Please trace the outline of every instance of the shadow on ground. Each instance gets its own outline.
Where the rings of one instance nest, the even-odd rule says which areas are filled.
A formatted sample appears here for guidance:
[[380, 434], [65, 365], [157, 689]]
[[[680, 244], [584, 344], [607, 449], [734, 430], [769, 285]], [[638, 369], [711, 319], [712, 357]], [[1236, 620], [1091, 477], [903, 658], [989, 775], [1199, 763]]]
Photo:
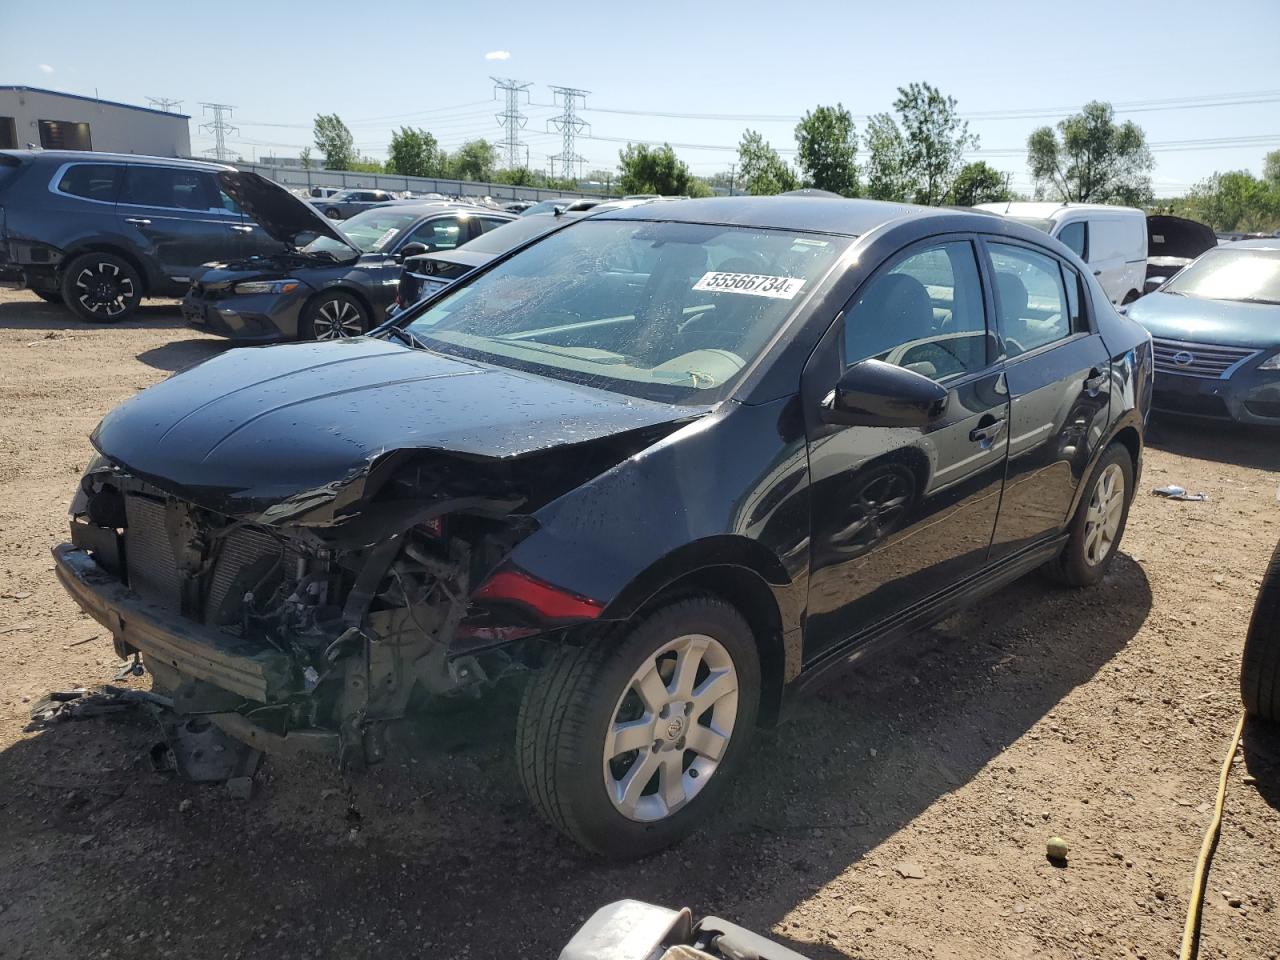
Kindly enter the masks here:
[[[512, 755], [513, 695], [455, 716], [417, 722], [395, 736], [388, 760], [345, 783], [326, 759], [273, 757], [259, 773], [259, 795], [245, 804], [220, 789], [163, 780], [142, 761], [153, 735], [142, 720], [67, 724], [21, 741], [0, 756], [0, 815], [8, 825], [0, 849], [0, 896], [11, 945], [47, 955], [73, 945], [127, 949], [131, 957], [165, 956], [180, 942], [183, 957], [398, 956], [553, 958], [583, 919], [604, 903], [628, 897], [718, 914], [764, 933], [940, 798], [966, 784], [1128, 643], [1149, 613], [1152, 592], [1140, 566], [1121, 554], [1104, 583], [1090, 592], [1060, 591], [1034, 576], [902, 644], [895, 651], [800, 703], [782, 726], [761, 736], [726, 803], [703, 830], [677, 847], [636, 864], [609, 864], [585, 855], [537, 819], [518, 788]], [[848, 938], [825, 945], [792, 944], [815, 960], [831, 960], [857, 951]]]
[[1251, 718], [1246, 725], [1243, 738], [1243, 748], [1247, 772], [1256, 778], [1256, 788], [1264, 800], [1273, 810], [1280, 812], [1280, 724], [1267, 723]]
[[0, 302], [0, 329], [16, 329], [70, 331], [111, 327], [121, 329], [152, 329], [164, 327], [185, 328], [176, 301], [153, 301], [142, 303], [130, 319], [114, 324], [92, 324], [81, 320], [60, 304], [51, 304], [35, 299]]
[[1226, 463], [1270, 471], [1280, 471], [1280, 427], [1253, 426], [1221, 421], [1201, 420], [1155, 415], [1148, 426], [1145, 439], [1148, 446], [1182, 456], [1211, 462]]
[[136, 356], [138, 360], [151, 367], [172, 372], [179, 372], [236, 346], [232, 341], [203, 339], [186, 339], [171, 342], [162, 346], [143, 351]]

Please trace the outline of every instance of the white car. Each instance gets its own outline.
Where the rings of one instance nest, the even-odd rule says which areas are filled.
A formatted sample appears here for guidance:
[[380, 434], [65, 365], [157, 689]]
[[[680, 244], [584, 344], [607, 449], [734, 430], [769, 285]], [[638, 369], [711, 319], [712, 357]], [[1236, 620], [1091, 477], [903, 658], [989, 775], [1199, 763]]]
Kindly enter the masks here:
[[1146, 213], [1136, 208], [1109, 205], [1035, 201], [979, 204], [977, 209], [1006, 216], [1042, 230], [1059, 240], [1088, 264], [1110, 300], [1115, 304], [1127, 304], [1138, 298], [1144, 290], [1148, 249]]

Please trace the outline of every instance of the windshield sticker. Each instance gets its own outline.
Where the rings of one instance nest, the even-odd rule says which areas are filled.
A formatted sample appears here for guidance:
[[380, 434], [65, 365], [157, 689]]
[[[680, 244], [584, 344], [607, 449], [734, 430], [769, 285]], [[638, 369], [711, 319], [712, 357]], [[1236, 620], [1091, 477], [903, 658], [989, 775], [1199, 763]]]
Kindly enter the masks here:
[[825, 247], [829, 245], [828, 241], [803, 238], [795, 238], [792, 242], [796, 245], [816, 247]]
[[804, 283], [804, 279], [780, 276], [757, 275], [712, 271], [703, 275], [693, 287], [694, 291], [719, 292], [727, 292], [778, 299], [791, 300], [799, 293]]
[[396, 235], [399, 229], [398, 227], [392, 227], [385, 231], [370, 247], [370, 251], [379, 251]]

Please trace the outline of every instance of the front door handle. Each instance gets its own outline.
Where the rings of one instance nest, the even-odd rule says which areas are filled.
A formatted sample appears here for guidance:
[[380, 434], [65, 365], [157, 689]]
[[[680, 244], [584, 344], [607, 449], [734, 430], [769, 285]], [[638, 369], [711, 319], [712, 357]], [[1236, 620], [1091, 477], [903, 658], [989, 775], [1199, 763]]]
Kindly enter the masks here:
[[249, 226], [239, 225], [233, 225], [229, 228], [233, 231], [244, 233], [251, 233], [253, 228]]
[[972, 429], [969, 434], [969, 438], [972, 442], [979, 443], [983, 449], [988, 449], [1003, 432], [1007, 423], [1006, 419], [1002, 418], [998, 419], [988, 414], [980, 420], [978, 426]]
[[152, 220], [144, 218], [130, 218], [125, 218], [125, 222], [137, 225], [150, 225]]
[[1093, 275], [1096, 277], [1101, 276], [1102, 270], [1100, 269], [1095, 269], [1097, 270], [1093, 270]]
[[1105, 372], [1096, 367], [1091, 369], [1090, 374], [1084, 381], [1084, 387], [1091, 396], [1096, 396], [1103, 388], [1107, 381], [1107, 376]]

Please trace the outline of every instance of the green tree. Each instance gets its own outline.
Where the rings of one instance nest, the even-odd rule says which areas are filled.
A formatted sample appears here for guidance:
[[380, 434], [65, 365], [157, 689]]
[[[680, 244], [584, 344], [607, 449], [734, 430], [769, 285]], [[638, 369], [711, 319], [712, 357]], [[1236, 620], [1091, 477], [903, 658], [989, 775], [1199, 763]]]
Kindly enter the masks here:
[[655, 193], [664, 196], [692, 195], [695, 179], [686, 163], [680, 160], [669, 144], [664, 144], [660, 147], [650, 147], [644, 144], [630, 144], [619, 153], [621, 175], [618, 182], [618, 189], [625, 194]]
[[448, 176], [454, 179], [485, 182], [493, 179], [497, 162], [497, 151], [493, 144], [483, 139], [476, 139], [465, 142], [453, 153], [448, 156], [447, 162]]
[[387, 171], [407, 176], [426, 177], [437, 177], [441, 175], [441, 152], [436, 138], [426, 130], [407, 127], [401, 127], [399, 131], [393, 132], [389, 146], [386, 167]]
[[1247, 171], [1233, 171], [1222, 173], [1216, 173], [1197, 184], [1189, 193], [1184, 203], [1186, 214], [1221, 231], [1257, 231], [1270, 232], [1280, 226], [1280, 181], [1270, 181], [1257, 178]]
[[978, 137], [969, 134], [967, 123], [956, 114], [956, 100], [928, 83], [913, 83], [900, 88], [893, 105], [897, 118], [883, 112], [869, 119], [866, 141], [869, 155], [867, 167], [868, 194], [877, 198], [934, 205], [944, 202], [963, 167], [963, 157], [966, 150], [978, 147]]
[[1263, 179], [1271, 183], [1280, 185], [1280, 149], [1272, 151], [1265, 155], [1263, 165]]
[[315, 144], [318, 150], [324, 157], [324, 168], [332, 170], [350, 170], [357, 159], [351, 132], [336, 114], [316, 116], [313, 131]]
[[1094, 101], [1087, 104], [1082, 111], [1059, 122], [1056, 130], [1048, 125], [1038, 128], [1028, 137], [1028, 164], [1039, 191], [1067, 201], [1110, 203], [1142, 206], [1152, 201], [1151, 173], [1154, 161], [1141, 128], [1131, 121], [1116, 124], [1113, 109], [1109, 103]]
[[371, 157], [366, 156], [362, 156], [350, 163], [346, 169], [356, 172], [379, 173], [385, 172], [384, 164]]
[[948, 203], [961, 206], [972, 206], [982, 203], [1007, 201], [1013, 197], [1007, 187], [1005, 176], [984, 161], [977, 161], [965, 165], [954, 180], [947, 198]]
[[751, 195], [772, 195], [796, 189], [798, 185], [794, 172], [781, 158], [777, 151], [758, 132], [749, 129], [744, 132], [738, 148], [739, 168], [737, 175], [737, 186]]
[[808, 185], [851, 197], [857, 196], [859, 192], [856, 131], [852, 115], [838, 102], [835, 107], [819, 106], [805, 115], [795, 128], [795, 135], [798, 151], [798, 165]]
[[299, 159], [304, 170], [312, 170], [312, 162], [311, 147], [304, 147], [300, 150]]

